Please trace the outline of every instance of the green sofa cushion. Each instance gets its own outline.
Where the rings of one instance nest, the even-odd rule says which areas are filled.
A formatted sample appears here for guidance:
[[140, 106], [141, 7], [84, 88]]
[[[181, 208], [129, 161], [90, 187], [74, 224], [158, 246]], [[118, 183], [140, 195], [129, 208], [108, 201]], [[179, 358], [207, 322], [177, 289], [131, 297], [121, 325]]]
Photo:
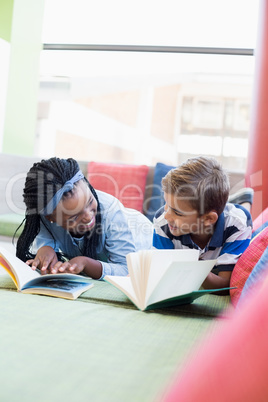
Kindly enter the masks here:
[[94, 287], [83, 294], [76, 301], [37, 295], [31, 295], [19, 293], [10, 277], [5, 273], [0, 276], [0, 357], [1, 382], [0, 393], [0, 401], [11, 400], [15, 402], [55, 402], [92, 401], [96, 402], [141, 401], [155, 401], [167, 386], [179, 368], [183, 367], [193, 348], [200, 341], [207, 331], [214, 331], [218, 324], [217, 316], [222, 314], [230, 305], [228, 297], [208, 295], [198, 299], [191, 305], [141, 312], [117, 289], [105, 282], [93, 281]]
[[[230, 300], [230, 296], [220, 296], [209, 294], [195, 300], [193, 304], [176, 306], [162, 309], [152, 310], [161, 313], [175, 315], [180, 314], [205, 316], [216, 317], [223, 313], [228, 309], [231, 309]], [[92, 303], [137, 310], [136, 306], [119, 290], [108, 283], [102, 281], [92, 280], [94, 287], [90, 289], [81, 295], [78, 300], [82, 302]], [[16, 290], [16, 286], [12, 280], [8, 275], [0, 276], [0, 289]], [[144, 314], [150, 314], [149, 310], [148, 312], [144, 312]]]
[[[24, 215], [17, 214], [13, 213], [8, 213], [10, 214], [0, 214], [0, 235], [3, 236], [13, 237], [17, 229], [22, 222], [24, 218]], [[23, 227], [22, 225], [16, 234], [16, 238], [17, 237], [21, 234]]]
[[184, 314], [171, 314], [158, 311], [145, 313], [131, 308], [121, 308], [103, 303], [90, 302], [86, 297], [74, 301], [34, 295], [22, 294], [12, 290], [0, 289], [0, 321], [1, 325], [0, 346], [0, 359], [1, 377], [0, 400], [11, 400], [15, 402], [32, 402], [85, 401], [90, 400], [95, 402], [142, 401], [153, 401], [163, 391], [178, 368], [183, 365], [192, 348], [200, 339], [205, 332], [214, 328], [218, 321], [210, 317], [188, 316]]

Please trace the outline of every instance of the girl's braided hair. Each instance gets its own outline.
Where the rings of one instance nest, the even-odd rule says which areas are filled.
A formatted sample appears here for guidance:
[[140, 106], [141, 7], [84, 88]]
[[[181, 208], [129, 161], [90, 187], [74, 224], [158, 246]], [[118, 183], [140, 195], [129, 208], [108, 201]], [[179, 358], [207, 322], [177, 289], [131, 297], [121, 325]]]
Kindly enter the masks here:
[[[27, 174], [23, 195], [24, 202], [26, 206], [26, 213], [25, 218], [21, 225], [24, 223], [24, 228], [18, 240], [16, 253], [17, 257], [24, 261], [34, 257], [30, 250], [33, 242], [40, 230], [41, 217], [40, 212], [53, 197], [58, 190], [79, 171], [79, 166], [76, 160], [71, 158], [67, 159], [62, 159], [54, 157], [34, 164]], [[100, 208], [96, 192], [85, 177], [84, 179], [89, 187], [92, 194], [98, 203], [96, 221], [95, 227], [84, 235], [84, 240], [83, 255], [96, 259], [96, 248], [100, 241], [101, 233], [101, 219]], [[57, 253], [59, 261], [69, 257], [62, 253]], [[52, 232], [46, 227], [56, 243]], [[42, 219], [43, 224], [46, 225], [45, 219]], [[66, 192], [63, 197], [68, 194]]]

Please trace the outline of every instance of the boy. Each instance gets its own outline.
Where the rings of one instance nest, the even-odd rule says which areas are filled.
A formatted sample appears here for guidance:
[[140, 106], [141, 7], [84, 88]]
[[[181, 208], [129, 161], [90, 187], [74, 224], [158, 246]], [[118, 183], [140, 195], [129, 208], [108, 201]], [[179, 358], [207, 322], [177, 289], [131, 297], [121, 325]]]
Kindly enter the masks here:
[[214, 158], [202, 157], [190, 158], [177, 168], [169, 171], [162, 181], [162, 188], [164, 192], [165, 205], [157, 211], [154, 220], [154, 228], [153, 247], [160, 249], [177, 249], [194, 248], [200, 250], [200, 260], [217, 259], [216, 264], [203, 283], [203, 287], [209, 289], [229, 287], [232, 270], [239, 257], [249, 244], [252, 232], [252, 223], [250, 213], [240, 205], [227, 203], [229, 194], [229, 180], [227, 175], [219, 164]]

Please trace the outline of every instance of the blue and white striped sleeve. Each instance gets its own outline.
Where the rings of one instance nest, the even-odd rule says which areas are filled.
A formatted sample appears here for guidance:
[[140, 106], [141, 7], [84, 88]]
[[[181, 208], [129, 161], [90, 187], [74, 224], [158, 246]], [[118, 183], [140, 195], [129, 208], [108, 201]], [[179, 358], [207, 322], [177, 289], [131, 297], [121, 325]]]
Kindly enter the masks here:
[[226, 224], [224, 235], [225, 239], [224, 243], [219, 256], [217, 260], [217, 271], [228, 271], [232, 270], [234, 266], [237, 262], [239, 258], [249, 245], [252, 235], [252, 225], [248, 215], [245, 210], [238, 206], [234, 209], [234, 213], [231, 213], [227, 219]]
[[167, 225], [167, 223], [165, 219], [164, 218], [164, 211], [163, 206], [161, 209], [157, 211], [156, 215], [155, 215], [153, 223], [154, 223], [153, 242], [153, 247], [159, 249], [174, 249], [174, 245], [172, 241], [167, 235], [162, 228], [162, 227]]

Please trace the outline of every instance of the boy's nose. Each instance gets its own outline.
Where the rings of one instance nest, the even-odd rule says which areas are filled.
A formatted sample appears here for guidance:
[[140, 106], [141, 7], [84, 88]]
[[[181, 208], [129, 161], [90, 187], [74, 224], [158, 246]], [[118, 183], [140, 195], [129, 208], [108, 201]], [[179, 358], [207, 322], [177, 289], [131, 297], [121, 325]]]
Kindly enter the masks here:
[[167, 221], [170, 216], [170, 214], [168, 209], [169, 208], [165, 209], [164, 217]]

